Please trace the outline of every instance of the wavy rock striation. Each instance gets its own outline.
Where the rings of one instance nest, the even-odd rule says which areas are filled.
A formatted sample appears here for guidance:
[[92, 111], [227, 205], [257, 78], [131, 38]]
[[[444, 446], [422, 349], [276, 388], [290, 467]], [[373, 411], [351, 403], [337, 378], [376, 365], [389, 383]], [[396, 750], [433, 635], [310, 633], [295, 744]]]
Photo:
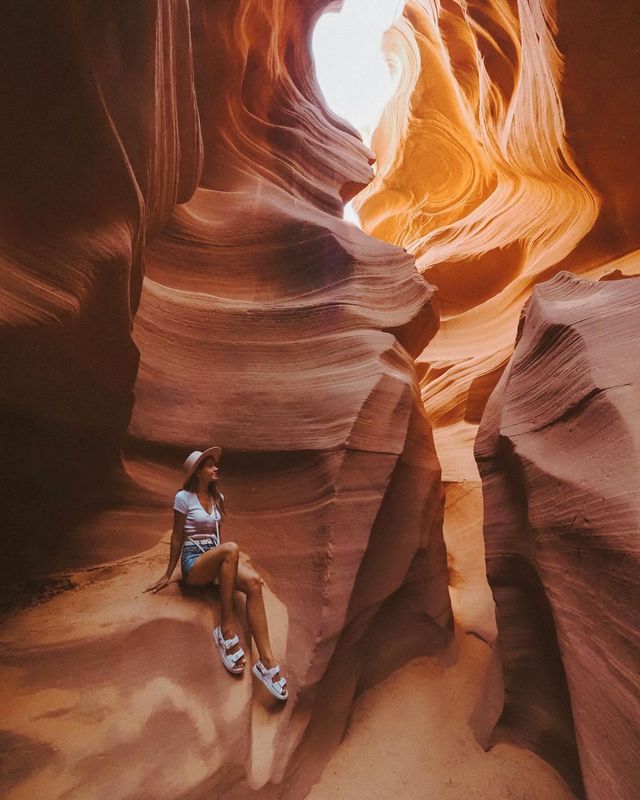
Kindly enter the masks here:
[[637, 421], [640, 369], [640, 278], [590, 283], [564, 272], [536, 288], [524, 311], [514, 356], [487, 404], [476, 442], [476, 456], [483, 480], [487, 569], [497, 608], [498, 648], [505, 676], [505, 705], [492, 740], [515, 739], [531, 747], [556, 766], [580, 790], [580, 765], [588, 798], [630, 800], [637, 793], [640, 707], [637, 691], [639, 639], [636, 623], [640, 606], [637, 578], [640, 568], [636, 535], [640, 521], [640, 432]]
[[[388, 43], [405, 79], [375, 138], [378, 174], [357, 202], [365, 228], [389, 243], [375, 241], [341, 220], [342, 204], [370, 181], [372, 156], [351, 128], [325, 108], [314, 81], [308, 46], [315, 18], [334, 4], [325, 0], [188, 0], [51, 5], [5, 2], [0, 44], [5, 120], [0, 133], [2, 408], [3, 535], [12, 542], [3, 565], [3, 586], [42, 572], [41, 603], [8, 617], [3, 626], [2, 696], [8, 760], [1, 784], [6, 796], [303, 797], [344, 730], [354, 696], [409, 658], [443, 649], [452, 626], [442, 531], [443, 491], [427, 407], [447, 482], [449, 574], [462, 626], [490, 641], [494, 634], [490, 599], [478, 567], [483, 554], [472, 442], [485, 405], [513, 350], [519, 311], [534, 285], [565, 267], [584, 276], [617, 278], [638, 270], [637, 158], [633, 47], [637, 4], [624, 0], [602, 11], [598, 4], [521, 0], [516, 3], [412, 0]], [[536, 292], [519, 345], [528, 373], [552, 366], [534, 390], [535, 410], [513, 364], [500, 387], [515, 447], [494, 436], [501, 394], [488, 407], [479, 453], [489, 478], [487, 548], [508, 694], [496, 737], [509, 734], [555, 762], [580, 793], [579, 756], [588, 792], [595, 797], [629, 797], [635, 700], [629, 688], [633, 631], [617, 598], [622, 585], [637, 602], [629, 576], [638, 572], [628, 526], [637, 498], [625, 482], [634, 468], [627, 390], [604, 346], [634, 348], [618, 324], [634, 302], [629, 280], [608, 280], [596, 288], [564, 276]], [[160, 597], [140, 593], [165, 567], [170, 504], [185, 451], [214, 442], [224, 447], [223, 483], [231, 513], [224, 532], [248, 551], [264, 577], [274, 641], [292, 684], [292, 700], [276, 714], [247, 680], [232, 685], [211, 652], [209, 598], [182, 593], [175, 583]], [[607, 518], [583, 456], [602, 434]], [[412, 259], [439, 290], [442, 324], [438, 331], [431, 287], [416, 273]], [[595, 433], [586, 443], [570, 425], [573, 412]], [[522, 348], [544, 328], [546, 337], [532, 358]], [[621, 444], [614, 454], [601, 431], [606, 421]], [[501, 705], [492, 684], [490, 712]], [[113, 769], [126, 753], [129, 770]]]
[[[638, 22], [637, 4], [625, 2], [606, 12], [559, 1], [557, 11], [548, 0], [522, 0], [518, 3], [409, 0], [403, 16], [387, 36], [387, 52], [402, 76], [399, 92], [387, 108], [371, 143], [378, 159], [376, 178], [354, 201], [365, 230], [414, 253], [419, 270], [439, 289], [441, 327], [419, 360], [423, 400], [432, 424], [445, 480], [477, 480], [471, 449], [482, 409], [511, 354], [520, 310], [535, 284], [566, 268], [586, 276], [598, 278], [608, 261], [625, 256], [640, 247], [640, 227], [637, 222], [637, 163], [633, 149], [640, 121], [629, 93], [637, 92], [638, 74], [633, 38]], [[620, 120], [620, 127], [602, 125], [601, 118]], [[610, 85], [621, 85], [621, 93], [608, 91]]]
[[[78, 142], [85, 145], [84, 129], [101, 132], [94, 156], [106, 176], [103, 187], [80, 145], [67, 153], [56, 108], [67, 73], [50, 82], [47, 112], [58, 127], [62, 178], [73, 202], [63, 207], [60, 196], [49, 205], [61, 257], [49, 288], [33, 295], [29, 320], [18, 299], [8, 306], [17, 335], [28, 329], [36, 350], [52, 325], [70, 329], [64, 352], [52, 341], [60, 398], [56, 423], [62, 441], [87, 414], [94, 415], [112, 459], [91, 470], [101, 453], [92, 437], [76, 461], [92, 487], [117, 461], [130, 414], [123, 475], [117, 488], [100, 487], [115, 508], [92, 515], [86, 503], [54, 561], [59, 577], [76, 588], [10, 617], [4, 628], [5, 719], [18, 761], [2, 780], [4, 793], [130, 797], [279, 796], [302, 797], [342, 735], [353, 697], [409, 658], [442, 650], [452, 626], [442, 528], [443, 494], [431, 431], [420, 398], [413, 360], [438, 328], [431, 288], [416, 271], [412, 257], [396, 247], [376, 241], [342, 220], [342, 203], [371, 178], [370, 153], [351, 129], [325, 109], [314, 81], [308, 46], [312, 25], [327, 2], [242, 1], [189, 3], [105, 4], [89, 31], [78, 8], [56, 23], [83, 32], [67, 71], [90, 87], [77, 98]], [[236, 539], [264, 575], [274, 640], [290, 681], [293, 696], [276, 714], [247, 677], [236, 685], [221, 671], [210, 641], [210, 613], [201, 595], [181, 597], [176, 583], [158, 597], [139, 592], [164, 570], [171, 499], [181, 480], [176, 468], [190, 449], [214, 442], [225, 449], [222, 481], [230, 512], [225, 537]], [[100, 394], [80, 368], [74, 384], [67, 372], [82, 362], [85, 347], [93, 356], [92, 368], [112, 389], [95, 408], [86, 393]], [[35, 373], [32, 384], [16, 373], [14, 397], [24, 397], [30, 385], [53, 392]], [[37, 263], [11, 296], [21, 299], [40, 280]], [[70, 256], [59, 214], [69, 219], [79, 251]], [[113, 765], [124, 751], [136, 755], [130, 772], [114, 774]], [[47, 186], [36, 181], [32, 194], [44, 205]], [[51, 492], [62, 492], [70, 477], [60, 473]], [[49, 323], [44, 303], [53, 302]], [[103, 216], [89, 213], [94, 202]]]
[[[467, 629], [491, 641], [491, 609], [479, 566], [483, 561], [481, 506], [473, 443], [486, 404], [512, 354], [521, 309], [535, 287], [565, 269], [589, 279], [621, 278], [640, 273], [640, 219], [637, 189], [640, 165], [634, 150], [640, 134], [640, 118], [634, 98], [640, 84], [636, 42], [640, 10], [632, 0], [603, 7], [596, 2], [529, 0], [484, 2], [411, 0], [387, 38], [387, 54], [401, 72], [400, 92], [388, 106], [371, 144], [379, 161], [375, 180], [354, 201], [365, 230], [414, 253], [419, 270], [438, 288], [442, 325], [418, 360], [421, 388], [447, 485], [445, 531], [456, 620]], [[519, 619], [530, 620], [536, 603], [541, 620], [529, 644], [526, 689], [518, 690], [515, 648], [505, 663], [510, 691], [499, 731], [504, 738], [509, 730], [558, 764], [580, 792], [575, 740], [562, 659], [572, 657], [570, 641], [557, 646], [555, 624], [535, 570], [519, 562], [522, 575], [507, 580], [507, 587], [521, 585], [519, 600], [507, 605], [497, 582], [493, 588], [499, 608], [500, 639], [515, 640], [521, 635]], [[480, 741], [487, 743], [500, 712], [502, 688], [499, 665], [493, 662], [472, 720]], [[587, 586], [601, 578], [594, 559], [591, 578], [577, 550], [575, 566]], [[618, 765], [627, 771], [611, 785], [630, 785], [632, 767], [624, 755]], [[570, 382], [561, 391], [558, 374], [539, 384], [570, 394]], [[546, 654], [552, 664], [536, 684], [533, 675]], [[629, 572], [621, 574], [619, 592], [624, 593], [635, 566], [629, 562]], [[499, 533], [493, 525], [486, 548], [495, 553]], [[611, 590], [604, 614], [619, 615]], [[584, 767], [588, 789], [593, 780], [593, 765]], [[583, 298], [586, 316], [597, 301]], [[583, 755], [582, 732], [578, 719], [578, 747]], [[548, 358], [571, 358], [574, 353], [562, 352]], [[621, 660], [631, 656], [620, 644]], [[632, 716], [617, 721], [623, 728]]]
[[[0, 135], [0, 258], [3, 262], [0, 313], [0, 396], [2, 484], [0, 534], [5, 555], [1, 570], [3, 590], [30, 575], [35, 568], [46, 569], [68, 529], [94, 505], [107, 505], [114, 497], [108, 482], [120, 469], [120, 448], [130, 417], [139, 355], [131, 337], [132, 320], [139, 302], [144, 268], [144, 243], [165, 224], [175, 205], [191, 196], [200, 176], [202, 152], [194, 89], [187, 1], [168, 4], [146, 2], [127, 9], [113, 1], [94, 6], [10, 2], [4, 5], [0, 47], [4, 123]], [[17, 548], [3, 543], [16, 540], [23, 543]]]

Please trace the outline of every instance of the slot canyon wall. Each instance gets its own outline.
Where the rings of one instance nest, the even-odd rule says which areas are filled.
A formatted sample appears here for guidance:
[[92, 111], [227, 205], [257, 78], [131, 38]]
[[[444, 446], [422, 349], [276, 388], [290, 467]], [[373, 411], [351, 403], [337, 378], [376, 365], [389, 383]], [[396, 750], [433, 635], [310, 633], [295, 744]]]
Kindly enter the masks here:
[[[356, 133], [327, 110], [314, 83], [309, 46], [311, 28], [327, 2], [265, 0], [119, 3], [8, 3], [2, 33], [4, 110], [2, 200], [3, 292], [2, 317], [4, 461], [4, 591], [10, 610], [2, 625], [3, 797], [106, 797], [303, 797], [342, 735], [354, 697], [414, 656], [437, 653], [447, 645], [453, 628], [442, 527], [444, 499], [431, 430], [420, 399], [414, 361], [438, 327], [431, 289], [403, 250], [376, 240], [342, 220], [343, 204], [370, 180], [372, 157]], [[235, 684], [221, 669], [211, 645], [211, 599], [173, 583], [160, 596], [142, 593], [166, 569], [172, 497], [181, 484], [180, 466], [188, 451], [214, 443], [223, 446], [222, 481], [230, 514], [227, 529], [263, 575], [273, 638], [291, 687], [290, 700], [276, 712], [247, 678]]]
[[484, 486], [487, 569], [497, 606], [500, 651], [509, 693], [500, 722], [501, 733], [533, 747], [553, 763], [570, 762], [573, 728], [588, 797], [632, 798], [637, 790], [639, 642], [636, 623], [639, 609], [637, 532], [640, 519], [637, 413], [640, 393], [640, 279], [585, 281], [565, 272], [536, 287], [525, 308], [515, 352], [485, 410], [475, 447]]
[[[2, 105], [0, 193], [2, 429], [2, 577], [7, 609], [1, 628], [3, 797], [303, 798], [338, 745], [356, 697], [413, 657], [441, 653], [451, 640], [453, 604], [459, 628], [493, 644], [501, 661], [487, 677], [471, 722], [484, 745], [515, 739], [554, 763], [578, 797], [630, 799], [634, 785], [633, 664], [637, 516], [636, 356], [637, 280], [594, 281], [640, 273], [636, 102], [638, 10], [630, 0], [603, 8], [597, 2], [411, 0], [386, 41], [390, 56], [402, 69], [402, 83], [373, 140], [378, 165], [353, 129], [329, 112], [315, 83], [308, 41], [317, 16], [340, 3], [323, 0], [161, 0], [40, 3], [9, 0], [0, 29]], [[222, 483], [230, 513], [226, 527], [262, 574], [274, 641], [292, 687], [288, 705], [275, 711], [251, 685], [223, 675], [210, 643], [211, 599], [173, 584], [157, 596], [142, 592], [166, 567], [172, 500], [186, 453], [213, 443], [223, 446]], [[560, 468], [571, 476], [615, 425], [615, 436], [593, 462], [607, 470], [607, 501], [587, 521], [569, 512], [595, 493], [591, 472], [562, 485], [542, 464], [544, 449], [564, 447], [563, 411], [551, 411], [542, 437], [530, 423], [546, 397], [527, 394], [543, 377], [547, 394], [580, 407], [579, 424], [600, 434], [567, 451]], [[343, 204], [364, 189], [355, 201], [366, 233], [342, 221]], [[477, 454], [485, 482], [487, 574], [482, 523], [482, 488], [472, 448], [482, 418]], [[590, 614], [590, 645], [574, 617]], [[601, 725], [613, 725], [617, 738], [601, 743]], [[609, 361], [624, 352], [627, 375]], [[596, 663], [592, 681], [581, 680], [586, 665]], [[611, 600], [619, 588], [626, 592], [624, 608]]]
[[[640, 123], [635, 101], [640, 83], [637, 40], [640, 20], [638, 5], [558, 2], [468, 3], [413, 0], [386, 39], [387, 54], [401, 72], [400, 92], [387, 108], [372, 142], [379, 164], [375, 179], [354, 201], [365, 230], [414, 253], [419, 270], [438, 290], [442, 324], [418, 360], [423, 400], [433, 427], [447, 493], [445, 527], [453, 593], [471, 597], [455, 616], [469, 631], [487, 630], [486, 615], [479, 612], [483, 576], [464, 574], [457, 566], [486, 551], [487, 573], [496, 605], [497, 645], [505, 686], [493, 671], [483, 692], [488, 699], [502, 691], [504, 702], [491, 707], [481, 698], [472, 719], [480, 742], [511, 740], [527, 745], [555, 765], [579, 796], [631, 798], [637, 785], [638, 659], [637, 530], [640, 469], [637, 462], [638, 358], [638, 279], [610, 281], [640, 274], [637, 149]], [[476, 447], [483, 480], [481, 487], [472, 447], [482, 417], [484, 429]], [[576, 440], [568, 447], [564, 417], [568, 407]], [[522, 306], [537, 284], [539, 288], [520, 321]], [[516, 355], [510, 363], [519, 322], [523, 327]], [[600, 511], [591, 509], [598, 482]], [[481, 490], [486, 504], [482, 529]]]

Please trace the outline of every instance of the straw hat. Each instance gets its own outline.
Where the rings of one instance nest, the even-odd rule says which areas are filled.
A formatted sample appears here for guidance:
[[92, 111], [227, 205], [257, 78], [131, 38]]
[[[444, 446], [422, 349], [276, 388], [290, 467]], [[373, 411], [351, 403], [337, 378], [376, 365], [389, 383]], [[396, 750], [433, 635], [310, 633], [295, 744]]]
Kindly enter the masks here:
[[215, 446], [209, 448], [204, 451], [194, 451], [188, 456], [183, 465], [183, 470], [185, 475], [183, 485], [185, 489], [195, 471], [205, 458], [212, 457], [215, 463], [218, 463], [222, 450], [220, 447]]

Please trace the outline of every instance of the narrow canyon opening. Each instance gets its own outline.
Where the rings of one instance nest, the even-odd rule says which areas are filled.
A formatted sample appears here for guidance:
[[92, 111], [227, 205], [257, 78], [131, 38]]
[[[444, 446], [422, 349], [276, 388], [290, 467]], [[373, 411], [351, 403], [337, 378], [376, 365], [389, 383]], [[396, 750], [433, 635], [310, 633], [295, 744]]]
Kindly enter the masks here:
[[[328, 106], [337, 114], [351, 123], [360, 134], [366, 145], [371, 146], [371, 140], [384, 108], [396, 90], [400, 77], [399, 73], [400, 65], [395, 65], [383, 51], [383, 36], [402, 13], [405, 0], [380, 0], [374, 4], [363, 0], [345, 0], [339, 10], [329, 11], [319, 18], [313, 31], [312, 50], [317, 80]], [[361, 225], [352, 203], [345, 204], [344, 217], [353, 224]]]

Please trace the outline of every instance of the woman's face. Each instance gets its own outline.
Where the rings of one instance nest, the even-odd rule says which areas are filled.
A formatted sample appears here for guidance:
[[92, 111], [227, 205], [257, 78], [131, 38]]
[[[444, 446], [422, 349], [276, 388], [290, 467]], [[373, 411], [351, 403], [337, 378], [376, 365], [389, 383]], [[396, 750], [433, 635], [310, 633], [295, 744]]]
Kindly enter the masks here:
[[218, 474], [218, 468], [212, 457], [207, 457], [200, 466], [197, 471], [199, 477], [207, 482], [217, 480]]

